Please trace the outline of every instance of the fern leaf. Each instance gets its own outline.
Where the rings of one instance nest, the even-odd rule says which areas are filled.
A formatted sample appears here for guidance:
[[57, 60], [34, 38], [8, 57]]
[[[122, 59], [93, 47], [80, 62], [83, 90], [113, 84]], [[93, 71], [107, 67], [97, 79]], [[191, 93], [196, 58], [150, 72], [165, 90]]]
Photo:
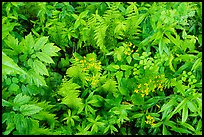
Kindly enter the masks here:
[[72, 80], [68, 80], [70, 81], [65, 81], [62, 85], [58, 92], [60, 95], [64, 97], [62, 100], [62, 104], [64, 104], [71, 108], [76, 109], [81, 108], [83, 104], [82, 101], [82, 99], [78, 97], [81, 91], [76, 89], [80, 88], [81, 87], [77, 84], [72, 82]]

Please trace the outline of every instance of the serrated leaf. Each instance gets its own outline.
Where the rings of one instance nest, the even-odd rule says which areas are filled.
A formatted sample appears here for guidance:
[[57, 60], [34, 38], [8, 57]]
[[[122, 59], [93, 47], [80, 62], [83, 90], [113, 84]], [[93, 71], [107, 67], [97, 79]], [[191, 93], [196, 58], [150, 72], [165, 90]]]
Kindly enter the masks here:
[[38, 74], [34, 72], [30, 73], [31, 75], [31, 77], [37, 87], [42, 86], [47, 86], [45, 81], [44, 77], [43, 77]]
[[28, 74], [23, 70], [9, 57], [2, 51], [2, 73], [3, 75], [10, 74]]
[[36, 59], [33, 63], [33, 67], [34, 71], [38, 74], [50, 76], [49, 75], [48, 71], [45, 65], [41, 62], [37, 60]]
[[39, 38], [37, 42], [36, 42], [34, 47], [35, 51], [37, 51], [41, 49], [45, 44], [48, 40], [48, 37], [42, 37], [40, 38]]
[[51, 57], [46, 54], [42, 52], [37, 52], [36, 55], [40, 60], [46, 63], [54, 63], [54, 62]]
[[25, 36], [24, 43], [25, 41], [25, 45], [27, 48], [28, 46], [30, 50], [29, 51], [33, 48], [35, 44], [34, 39], [31, 33], [28, 34], [30, 35]]
[[57, 56], [59, 55], [55, 52], [57, 52], [61, 50], [59, 47], [55, 46], [54, 47], [54, 43], [47, 43], [46, 45], [42, 47], [42, 52], [50, 56]]
[[16, 39], [11, 35], [9, 34], [7, 39], [4, 40], [7, 45], [12, 49], [15, 51], [19, 51], [18, 43], [18, 39], [16, 37]]
[[30, 97], [26, 95], [22, 95], [22, 93], [18, 94], [14, 99], [14, 103], [17, 105], [22, 105], [28, 103], [30, 101]]
[[39, 112], [43, 109], [42, 108], [33, 104], [28, 104], [30, 105], [25, 104], [27, 105], [23, 105], [20, 107], [20, 111], [23, 115], [30, 116]]
[[8, 107], [13, 105], [10, 103], [10, 102], [3, 99], [2, 100], [2, 104], [3, 108], [4, 106]]

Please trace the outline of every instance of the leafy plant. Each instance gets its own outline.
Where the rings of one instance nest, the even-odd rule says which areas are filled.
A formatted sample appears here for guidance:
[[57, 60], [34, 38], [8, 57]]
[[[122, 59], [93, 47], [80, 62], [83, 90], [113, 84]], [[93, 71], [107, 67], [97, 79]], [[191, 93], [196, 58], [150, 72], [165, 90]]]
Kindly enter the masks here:
[[151, 2], [43, 2], [2, 2], [2, 134], [8, 135], [114, 135], [202, 135], [202, 28], [202, 2], [165, 2], [159, 3]]

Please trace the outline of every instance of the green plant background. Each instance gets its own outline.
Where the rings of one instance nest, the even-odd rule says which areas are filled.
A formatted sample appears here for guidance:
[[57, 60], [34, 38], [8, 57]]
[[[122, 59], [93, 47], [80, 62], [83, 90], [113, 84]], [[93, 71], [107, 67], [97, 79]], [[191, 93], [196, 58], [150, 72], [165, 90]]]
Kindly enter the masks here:
[[7, 135], [100, 135], [104, 134], [129, 135], [202, 135], [202, 2], [196, 2], [2, 2], [2, 134]]

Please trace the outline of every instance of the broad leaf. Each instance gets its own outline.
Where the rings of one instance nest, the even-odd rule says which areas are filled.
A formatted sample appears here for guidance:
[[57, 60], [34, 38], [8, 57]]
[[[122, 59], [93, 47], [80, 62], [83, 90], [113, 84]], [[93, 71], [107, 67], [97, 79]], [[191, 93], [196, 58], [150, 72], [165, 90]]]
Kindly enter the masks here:
[[37, 42], [36, 42], [34, 47], [35, 51], [37, 51], [41, 49], [45, 44], [48, 40], [48, 37], [42, 37], [40, 38], [39, 38]]
[[17, 105], [22, 105], [28, 103], [30, 101], [30, 97], [26, 95], [22, 95], [22, 93], [18, 94], [14, 99], [14, 103]]
[[42, 52], [37, 52], [36, 55], [40, 60], [46, 63], [54, 63], [54, 62], [50, 56]]
[[41, 75], [45, 75], [49, 76], [49, 75], [48, 71], [45, 65], [41, 62], [37, 60], [36, 59], [33, 63], [33, 68], [35, 72], [41, 74]]
[[10, 74], [28, 74], [23, 70], [10, 58], [3, 52], [2, 53], [2, 73], [3, 75]]
[[27, 105], [22, 105], [20, 108], [20, 112], [24, 115], [30, 116], [39, 112], [43, 109], [42, 108], [33, 104], [28, 104], [30, 105], [25, 104]]

